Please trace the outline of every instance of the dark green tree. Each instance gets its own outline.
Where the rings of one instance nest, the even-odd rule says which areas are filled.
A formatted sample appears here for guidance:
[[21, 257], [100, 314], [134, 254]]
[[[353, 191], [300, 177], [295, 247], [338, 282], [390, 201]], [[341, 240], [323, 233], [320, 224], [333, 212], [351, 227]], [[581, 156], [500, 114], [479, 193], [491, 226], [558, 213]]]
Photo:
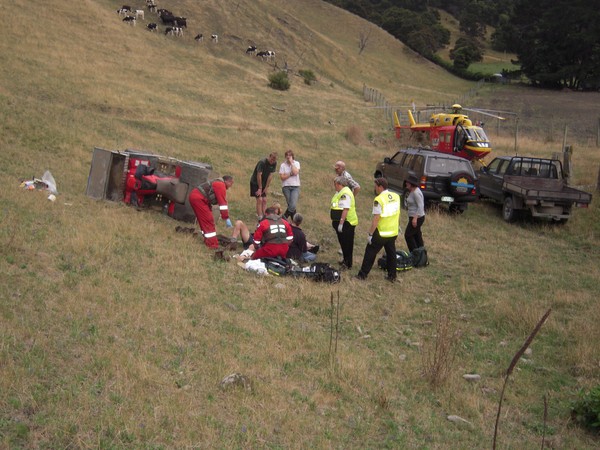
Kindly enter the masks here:
[[600, 7], [592, 7], [588, 0], [540, 0], [535, 5], [528, 0], [517, 0], [513, 22], [518, 43], [516, 51], [522, 71], [531, 81], [533, 85], [548, 88], [557, 88], [566, 87], [574, 89], [596, 87], [600, 86]]
[[453, 61], [454, 67], [458, 69], [467, 69], [471, 63], [481, 61], [483, 58], [483, 53], [481, 47], [475, 39], [468, 37], [460, 37], [456, 42], [454, 47], [450, 52], [450, 57]]

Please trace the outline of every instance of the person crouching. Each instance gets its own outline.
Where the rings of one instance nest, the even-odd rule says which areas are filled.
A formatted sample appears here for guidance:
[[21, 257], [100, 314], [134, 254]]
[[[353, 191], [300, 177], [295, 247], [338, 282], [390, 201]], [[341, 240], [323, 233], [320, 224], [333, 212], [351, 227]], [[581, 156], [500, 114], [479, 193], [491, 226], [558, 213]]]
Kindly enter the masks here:
[[252, 256], [252, 259], [258, 259], [266, 257], [280, 257], [285, 259], [288, 251], [289, 246], [293, 239], [293, 232], [290, 224], [278, 215], [275, 207], [270, 207], [265, 210], [266, 216], [259, 224], [254, 234], [254, 243], [257, 249]]

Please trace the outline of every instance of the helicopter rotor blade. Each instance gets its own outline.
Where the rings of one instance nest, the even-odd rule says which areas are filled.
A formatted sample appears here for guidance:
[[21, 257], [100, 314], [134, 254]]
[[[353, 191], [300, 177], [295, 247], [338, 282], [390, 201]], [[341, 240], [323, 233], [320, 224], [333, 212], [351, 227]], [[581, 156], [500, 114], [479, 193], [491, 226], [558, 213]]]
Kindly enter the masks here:
[[517, 115], [516, 113], [508, 111], [489, 110], [485, 109], [467, 108], [461, 108], [467, 111], [470, 111], [502, 120], [506, 120], [506, 118], [498, 115], [497, 113], [505, 114], [506, 115]]

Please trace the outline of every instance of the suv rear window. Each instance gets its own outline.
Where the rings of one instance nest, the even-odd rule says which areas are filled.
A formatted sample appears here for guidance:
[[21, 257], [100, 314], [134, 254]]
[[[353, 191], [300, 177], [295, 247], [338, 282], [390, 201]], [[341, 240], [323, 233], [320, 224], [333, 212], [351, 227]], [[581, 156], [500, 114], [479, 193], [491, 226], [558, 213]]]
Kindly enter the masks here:
[[446, 175], [458, 171], [465, 171], [471, 173], [470, 166], [469, 162], [465, 160], [461, 161], [456, 159], [436, 158], [428, 158], [427, 165], [427, 172], [430, 173], [442, 174]]

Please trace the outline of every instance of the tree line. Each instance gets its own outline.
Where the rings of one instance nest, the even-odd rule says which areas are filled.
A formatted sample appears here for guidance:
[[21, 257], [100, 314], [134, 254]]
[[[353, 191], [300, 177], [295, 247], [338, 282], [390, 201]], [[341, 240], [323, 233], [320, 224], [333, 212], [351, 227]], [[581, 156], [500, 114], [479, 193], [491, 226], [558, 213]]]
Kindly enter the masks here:
[[[514, 62], [521, 70], [511, 72], [505, 71], [505, 76], [526, 76], [532, 85], [544, 88], [568, 88], [580, 90], [600, 90], [600, 0], [502, 0], [455, 0], [451, 2], [436, 0], [325, 0], [379, 26], [423, 56], [445, 67], [457, 75], [469, 78], [476, 78], [480, 75], [468, 71], [470, 64], [483, 58], [483, 43], [488, 27], [493, 27], [490, 45], [495, 50], [517, 54], [517, 58]], [[452, 64], [447, 63], [435, 54], [450, 44], [450, 31], [441, 24], [439, 10], [446, 11], [458, 20], [461, 35], [450, 51]]]

